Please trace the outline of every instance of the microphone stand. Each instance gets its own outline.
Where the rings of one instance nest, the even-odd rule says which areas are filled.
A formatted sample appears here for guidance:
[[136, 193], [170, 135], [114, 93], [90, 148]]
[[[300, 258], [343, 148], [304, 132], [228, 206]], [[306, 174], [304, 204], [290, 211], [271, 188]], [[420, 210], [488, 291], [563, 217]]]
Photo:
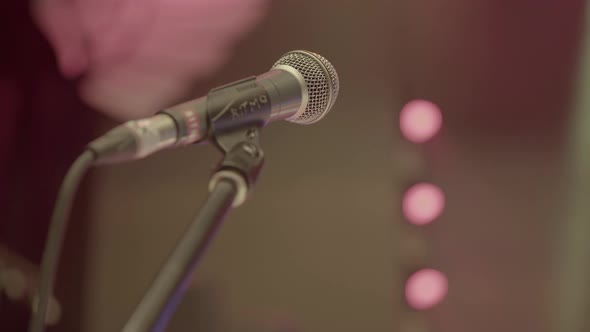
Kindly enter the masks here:
[[122, 332], [160, 332], [164, 330], [190, 284], [192, 275], [219, 227], [232, 207], [236, 207], [242, 204], [255, 183], [264, 161], [263, 152], [258, 144], [259, 128], [255, 126], [249, 128], [216, 135], [215, 139], [218, 147], [224, 152], [224, 157], [213, 175], [209, 184], [210, 193], [207, 199], [164, 264], [124, 327]]

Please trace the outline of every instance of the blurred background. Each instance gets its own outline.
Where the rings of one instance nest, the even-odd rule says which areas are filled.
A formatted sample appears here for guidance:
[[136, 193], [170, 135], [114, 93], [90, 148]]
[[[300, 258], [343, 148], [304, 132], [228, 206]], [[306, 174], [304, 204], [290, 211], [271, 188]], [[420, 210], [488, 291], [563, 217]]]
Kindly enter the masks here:
[[[295, 49], [308, 49], [327, 57], [339, 73], [341, 90], [332, 112], [312, 127], [279, 122], [265, 128], [261, 137], [267, 160], [253, 196], [243, 206], [232, 212], [219, 232], [170, 325], [169, 331], [399, 331], [403, 332], [514, 331], [588, 331], [590, 303], [590, 211], [585, 200], [590, 199], [589, 114], [585, 1], [535, 1], [399, 0], [395, 1], [267, 0], [102, 0], [5, 1], [0, 6], [0, 98], [2, 143], [0, 147], [0, 279], [3, 291], [0, 303], [0, 331], [26, 331], [30, 293], [34, 291], [40, 257], [57, 189], [68, 167], [87, 142], [125, 120], [150, 116], [161, 108], [207, 94], [210, 88], [267, 71], [282, 54]], [[168, 150], [130, 163], [94, 167], [83, 182], [70, 223], [57, 284], [54, 331], [119, 331], [206, 196], [209, 176], [222, 155], [211, 145]]]

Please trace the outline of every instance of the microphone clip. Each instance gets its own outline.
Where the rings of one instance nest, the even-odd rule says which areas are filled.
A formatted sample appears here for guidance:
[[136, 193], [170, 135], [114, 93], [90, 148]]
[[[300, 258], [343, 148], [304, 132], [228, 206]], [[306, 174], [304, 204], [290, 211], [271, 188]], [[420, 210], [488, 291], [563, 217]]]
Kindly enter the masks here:
[[264, 153], [260, 146], [259, 141], [260, 127], [254, 126], [229, 132], [219, 133], [214, 135], [214, 141], [219, 150], [224, 153], [224, 157], [218, 165], [209, 183], [209, 190], [212, 191], [220, 180], [225, 179], [234, 182], [237, 188], [237, 194], [233, 202], [232, 207], [239, 207], [246, 199], [248, 195], [252, 190], [258, 178], [260, 172], [264, 163]]

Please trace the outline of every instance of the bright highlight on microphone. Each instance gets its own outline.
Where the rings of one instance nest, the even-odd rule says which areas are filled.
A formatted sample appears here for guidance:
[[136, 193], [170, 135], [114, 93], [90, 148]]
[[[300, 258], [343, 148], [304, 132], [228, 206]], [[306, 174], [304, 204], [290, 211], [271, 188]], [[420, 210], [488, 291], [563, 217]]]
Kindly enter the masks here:
[[212, 138], [216, 134], [253, 126], [263, 126], [275, 120], [284, 120], [300, 124], [312, 124], [324, 117], [335, 103], [339, 88], [339, 79], [334, 67], [323, 57], [313, 52], [297, 50], [286, 53], [273, 66], [271, 70], [261, 75], [248, 78], [214, 89], [206, 96], [168, 108], [149, 118], [130, 121], [112, 130], [89, 144], [88, 148], [95, 152], [99, 163], [118, 162], [142, 158], [155, 152], [170, 147], [196, 143]]

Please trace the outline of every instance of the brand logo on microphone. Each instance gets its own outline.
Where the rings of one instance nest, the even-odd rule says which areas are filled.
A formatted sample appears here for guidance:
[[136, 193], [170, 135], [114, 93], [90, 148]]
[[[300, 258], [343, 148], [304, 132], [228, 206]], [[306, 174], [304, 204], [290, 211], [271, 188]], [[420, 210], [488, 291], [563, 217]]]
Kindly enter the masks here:
[[264, 95], [260, 95], [251, 99], [243, 101], [239, 105], [234, 107], [230, 107], [229, 111], [231, 115], [232, 120], [237, 119], [243, 118], [249, 114], [261, 109], [264, 105], [268, 104], [269, 100], [268, 101], [268, 96]]

